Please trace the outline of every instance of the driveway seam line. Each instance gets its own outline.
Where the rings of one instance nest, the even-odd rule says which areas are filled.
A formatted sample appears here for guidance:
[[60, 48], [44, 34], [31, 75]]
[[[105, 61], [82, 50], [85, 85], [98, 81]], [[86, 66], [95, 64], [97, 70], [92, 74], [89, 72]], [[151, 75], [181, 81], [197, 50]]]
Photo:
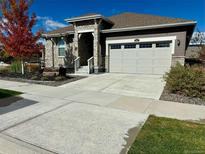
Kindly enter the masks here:
[[[58, 154], [58, 152], [52, 151], [48, 149], [42, 147], [38, 145], [33, 144], [18, 138], [13, 136], [6, 133], [0, 133], [6, 136], [11, 138], [20, 142], [22, 142], [31, 146], [38, 148], [42, 150], [56, 154]], [[36, 150], [31, 148], [30, 148], [25, 145], [21, 145], [23, 146], [29, 149], [34, 150]], [[9, 141], [15, 143], [16, 144], [22, 146], [16, 142], [14, 141], [15, 142], [11, 141]]]
[[119, 80], [113, 82], [105, 87], [98, 90], [98, 91], [102, 91], [113, 85], [118, 82], [122, 80], [123, 79], [119, 79]]
[[44, 115], [45, 114], [52, 112], [59, 109], [72, 103], [73, 102], [69, 102], [69, 103], [64, 104], [50, 110], [43, 113], [42, 113], [30, 118], [23, 121], [15, 124], [4, 129], [0, 130], [0, 133], [2, 133], [7, 130], [22, 124], [34, 119]]
[[[153, 102], [153, 99], [145, 109], [143, 112], [144, 113], [148, 113], [146, 111], [149, 109]], [[148, 114], [150, 114], [149, 112]]]

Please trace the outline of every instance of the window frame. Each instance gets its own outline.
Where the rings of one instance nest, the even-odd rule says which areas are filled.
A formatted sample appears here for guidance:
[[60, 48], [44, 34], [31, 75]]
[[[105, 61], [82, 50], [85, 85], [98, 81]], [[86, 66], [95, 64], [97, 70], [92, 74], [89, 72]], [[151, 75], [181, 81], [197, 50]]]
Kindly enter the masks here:
[[124, 49], [136, 49], [137, 44], [135, 43], [127, 43], [129, 44], [124, 44]]
[[[66, 57], [66, 42], [65, 41], [61, 39], [58, 43], [58, 57], [63, 57], [61, 58]], [[60, 49], [64, 49], [64, 55], [60, 55]]]
[[[110, 47], [110, 49], [114, 50], [121, 49], [122, 49], [122, 44], [111, 44]], [[114, 47], [114, 48], [113, 49], [113, 47]], [[120, 47], [120, 48], [119, 49], [119, 47]]]
[[[163, 42], [156, 42], [156, 48], [169, 48], [171, 46], [171, 42], [165, 41]], [[166, 46], [167, 44], [169, 46]], [[164, 44], [165, 46], [163, 46]], [[160, 45], [161, 45], [161, 46], [160, 47]]]
[[[153, 48], [153, 43], [139, 43], [139, 48], [142, 49], [149, 49]], [[143, 47], [143, 45], [144, 45], [144, 46]], [[152, 46], [149, 46], [150, 45]]]

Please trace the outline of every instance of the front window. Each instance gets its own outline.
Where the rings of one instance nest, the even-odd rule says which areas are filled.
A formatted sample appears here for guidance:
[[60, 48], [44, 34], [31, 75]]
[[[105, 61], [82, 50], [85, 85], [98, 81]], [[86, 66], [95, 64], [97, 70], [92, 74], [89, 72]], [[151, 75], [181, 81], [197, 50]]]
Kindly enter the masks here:
[[139, 47], [142, 48], [152, 48], [152, 43], [141, 43]]
[[156, 47], [159, 48], [163, 48], [170, 47], [170, 42], [158, 42], [160, 43], [156, 43]]
[[66, 55], [66, 51], [65, 53], [66, 49], [66, 45], [64, 41], [65, 40], [61, 40], [58, 44], [58, 56], [61, 57], [65, 57]]
[[136, 44], [125, 44], [124, 47], [125, 49], [129, 49], [136, 48]]
[[112, 44], [111, 47], [111, 49], [121, 49], [121, 44]]

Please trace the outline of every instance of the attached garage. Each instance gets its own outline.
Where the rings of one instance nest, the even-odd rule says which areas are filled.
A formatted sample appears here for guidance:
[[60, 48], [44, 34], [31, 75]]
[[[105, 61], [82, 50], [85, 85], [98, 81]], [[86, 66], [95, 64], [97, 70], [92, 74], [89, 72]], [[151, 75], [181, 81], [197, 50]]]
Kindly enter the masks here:
[[173, 45], [172, 41], [156, 41], [155, 42], [151, 42], [129, 43], [123, 43], [109, 44], [108, 49], [109, 47], [109, 56], [110, 54], [109, 63], [110, 72], [115, 73], [126, 73], [147, 74], [163, 74], [169, 70], [171, 66], [172, 53]]

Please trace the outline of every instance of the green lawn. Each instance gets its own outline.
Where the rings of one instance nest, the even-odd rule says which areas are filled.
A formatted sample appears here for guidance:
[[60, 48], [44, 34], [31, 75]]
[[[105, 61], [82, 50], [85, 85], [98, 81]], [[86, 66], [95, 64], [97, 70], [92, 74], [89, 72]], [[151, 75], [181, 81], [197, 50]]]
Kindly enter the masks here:
[[21, 93], [16, 91], [12, 91], [3, 89], [0, 89], [0, 99], [3, 98], [5, 98], [18, 95], [23, 94]]
[[172, 119], [155, 117], [156, 116], [150, 116], [148, 120], [143, 127], [141, 131], [138, 135], [135, 141], [129, 151], [128, 154], [182, 154], [186, 153], [186, 154], [190, 153], [205, 154], [205, 125]]

